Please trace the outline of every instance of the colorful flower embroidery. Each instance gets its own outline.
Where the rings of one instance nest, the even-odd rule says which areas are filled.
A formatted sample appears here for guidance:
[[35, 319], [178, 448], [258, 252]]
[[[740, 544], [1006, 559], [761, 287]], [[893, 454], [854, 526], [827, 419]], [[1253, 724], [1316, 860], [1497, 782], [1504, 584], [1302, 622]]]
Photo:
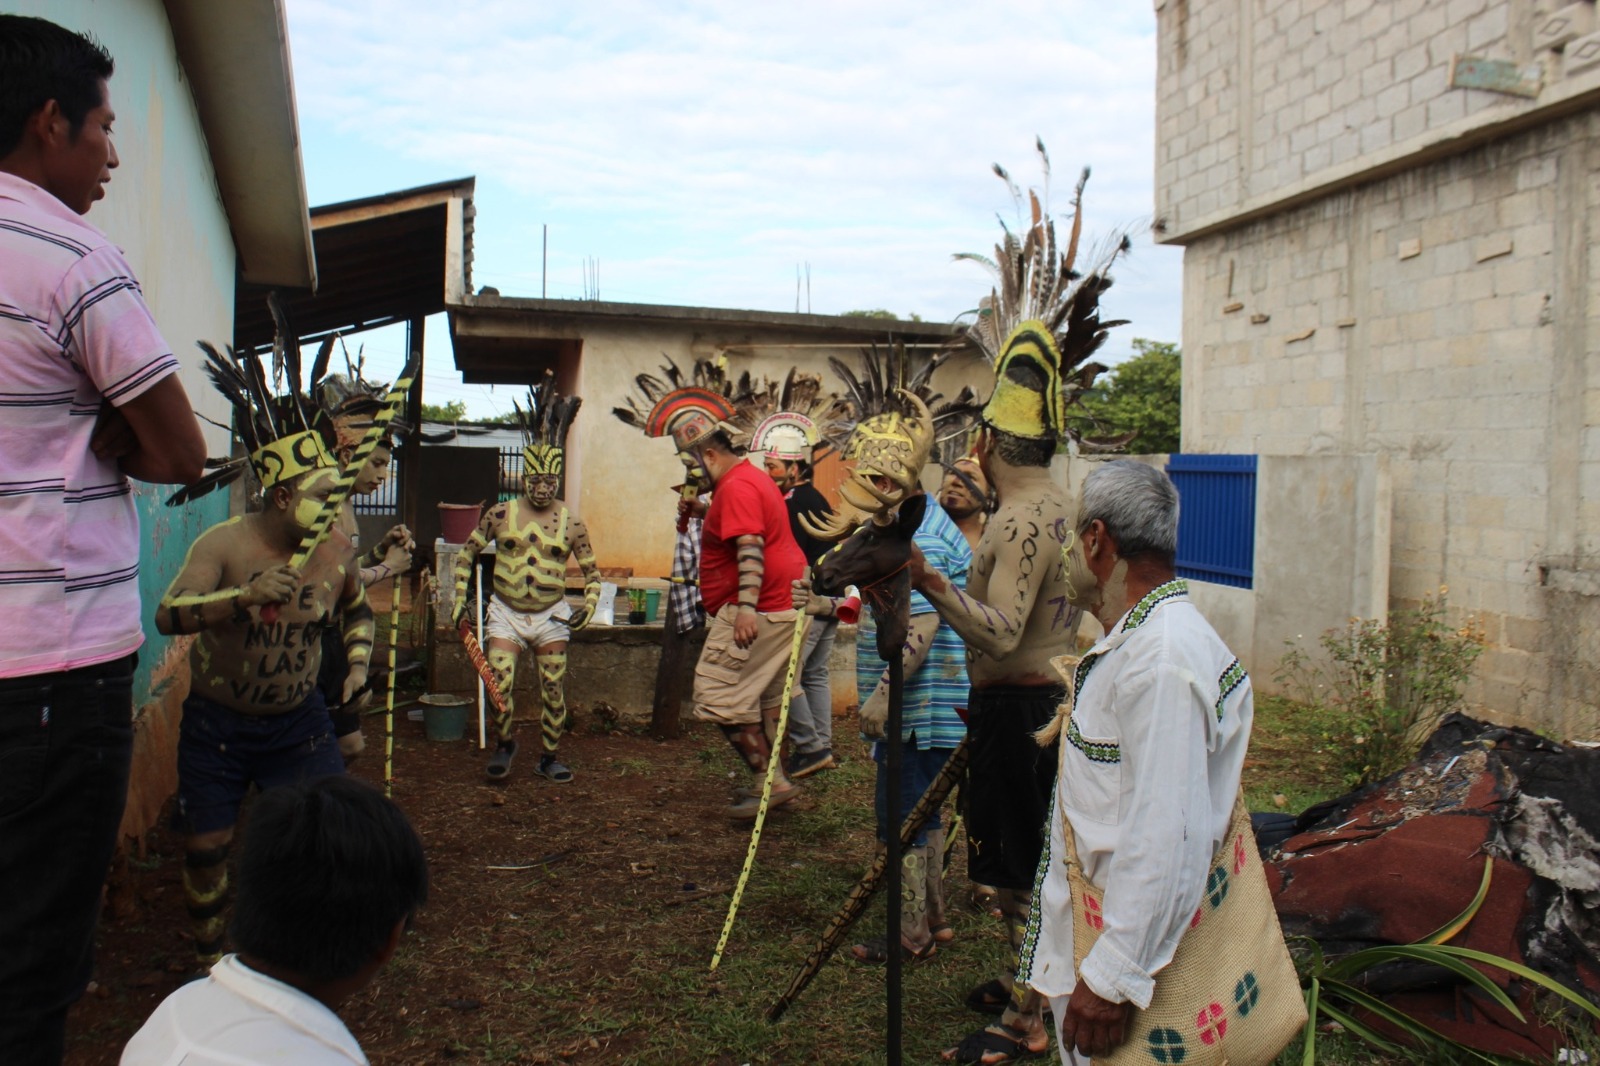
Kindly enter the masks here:
[[1183, 1037], [1178, 1031], [1168, 1028], [1155, 1028], [1148, 1034], [1147, 1041], [1151, 1056], [1156, 1062], [1164, 1064], [1180, 1064], [1185, 1060], [1187, 1053]]
[[1224, 705], [1227, 698], [1236, 688], [1246, 680], [1247, 673], [1238, 659], [1234, 658], [1219, 678], [1219, 694], [1215, 707], [1216, 718], [1220, 722], [1224, 713]]
[[1223, 1007], [1218, 1003], [1213, 1002], [1199, 1011], [1196, 1020], [1196, 1026], [1201, 1041], [1209, 1047], [1224, 1038], [1227, 1026], [1227, 1021]]
[[1080, 731], [1075, 718], [1071, 718], [1068, 723], [1067, 734], [1067, 741], [1093, 762], [1110, 765], [1121, 763], [1120, 746], [1112, 743], [1090, 740], [1084, 737]]

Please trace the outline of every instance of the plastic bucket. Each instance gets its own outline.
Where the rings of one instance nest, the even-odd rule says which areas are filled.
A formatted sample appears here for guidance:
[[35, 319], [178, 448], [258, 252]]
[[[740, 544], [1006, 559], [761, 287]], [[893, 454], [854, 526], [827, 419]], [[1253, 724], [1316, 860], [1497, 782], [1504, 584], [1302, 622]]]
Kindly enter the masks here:
[[479, 524], [483, 504], [461, 504], [441, 502], [437, 504], [441, 529], [441, 538], [447, 543], [455, 545], [464, 544]]
[[472, 702], [468, 697], [453, 695], [436, 695], [430, 694], [420, 698], [423, 708], [423, 718], [427, 738], [432, 741], [458, 741], [464, 738], [468, 709]]

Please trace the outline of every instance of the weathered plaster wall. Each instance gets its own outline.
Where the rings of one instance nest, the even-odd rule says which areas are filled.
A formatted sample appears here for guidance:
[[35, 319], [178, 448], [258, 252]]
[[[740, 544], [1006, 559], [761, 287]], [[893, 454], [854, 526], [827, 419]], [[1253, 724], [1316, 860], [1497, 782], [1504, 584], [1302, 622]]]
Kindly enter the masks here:
[[[120, 164], [103, 200], [86, 217], [120, 245], [134, 269], [163, 334], [183, 365], [182, 380], [196, 409], [225, 424], [229, 413], [202, 375], [195, 340], [203, 338], [222, 343], [232, 336], [235, 249], [195, 109], [177, 59], [166, 14], [159, 0], [18, 0], [8, 9], [46, 18], [73, 29], [90, 32], [112, 52], [117, 67], [110, 86]], [[134, 484], [144, 537], [139, 586], [146, 608], [146, 634], [135, 691], [138, 720], [134, 777], [124, 831], [136, 836], [155, 821], [156, 812], [175, 787], [175, 742], [178, 705], [188, 686], [186, 645], [168, 641], [153, 630], [153, 607], [199, 532], [228, 513], [225, 492], [177, 511], [161, 505], [170, 488]], [[205, 425], [209, 455], [226, 448], [223, 432]]]
[[[696, 357], [708, 357], [724, 346], [734, 375], [747, 371], [781, 380], [791, 366], [823, 376], [827, 390], [841, 387], [826, 361], [833, 354], [855, 368], [859, 347], [828, 348], [804, 345], [804, 338], [780, 333], [707, 337], [680, 327], [633, 323], [623, 326], [585, 325], [583, 353], [573, 387], [585, 400], [571, 436], [568, 457], [568, 500], [588, 525], [602, 566], [631, 567], [638, 576], [661, 576], [670, 573], [677, 499], [670, 487], [681, 482], [684, 474], [670, 439], [650, 439], [614, 418], [611, 409], [625, 404], [640, 371], [658, 373], [665, 353], [687, 372]], [[977, 357], [961, 357], [939, 370], [934, 387], [953, 397], [963, 384], [984, 382], [993, 376]]]
[[1484, 625], [1490, 645], [1478, 664], [1471, 700], [1493, 716], [1587, 736], [1600, 729], [1593, 707], [1594, 593], [1583, 591], [1600, 555], [1600, 359], [1596, 359], [1595, 226], [1600, 199], [1600, 117], [1586, 113], [1188, 245], [1185, 256], [1185, 451], [1387, 456], [1393, 483], [1391, 596], [1398, 607], [1448, 586], [1451, 605]]

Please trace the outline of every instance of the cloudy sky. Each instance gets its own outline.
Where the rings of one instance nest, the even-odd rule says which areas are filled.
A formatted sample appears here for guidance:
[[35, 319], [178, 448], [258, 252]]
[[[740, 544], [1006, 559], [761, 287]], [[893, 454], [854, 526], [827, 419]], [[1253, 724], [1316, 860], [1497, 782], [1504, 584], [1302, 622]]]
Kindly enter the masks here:
[[[802, 6], [727, 0], [529, 4], [515, 0], [287, 0], [307, 180], [313, 205], [469, 175], [477, 176], [474, 282], [513, 296], [541, 295], [541, 227], [549, 225], [548, 296], [584, 296], [588, 264], [597, 263], [598, 295], [604, 300], [795, 311], [797, 270], [810, 276], [799, 308], [825, 314], [872, 307], [946, 321], [973, 307], [988, 283], [980, 267], [950, 259], [955, 251], [989, 251], [1017, 208], [989, 165], [1001, 162], [1024, 187], [1045, 181], [1033, 138], [1042, 137], [1054, 167], [1052, 208], [1063, 213], [1079, 168], [1093, 166], [1084, 215], [1090, 233], [1134, 229], [1136, 251], [1118, 270], [1109, 310], [1134, 322], [1112, 341], [1109, 355], [1125, 355], [1132, 337], [1179, 340], [1181, 254], [1141, 236], [1152, 211], [1154, 15], [1148, 2], [994, 0], [984, 5], [820, 0]], [[510, 393], [461, 384], [446, 358], [434, 357], [425, 386], [430, 403], [462, 398], [474, 415], [508, 407]], [[365, 337], [369, 359], [383, 368], [401, 354], [402, 337], [386, 330]], [[442, 322], [429, 325], [429, 352], [449, 351]]]

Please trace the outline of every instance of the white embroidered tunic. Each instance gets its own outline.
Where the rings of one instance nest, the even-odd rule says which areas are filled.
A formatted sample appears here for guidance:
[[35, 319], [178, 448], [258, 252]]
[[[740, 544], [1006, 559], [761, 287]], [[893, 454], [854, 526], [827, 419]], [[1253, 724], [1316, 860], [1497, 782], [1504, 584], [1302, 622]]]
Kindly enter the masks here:
[[1187, 597], [1187, 583], [1178, 579], [1149, 592], [1084, 658], [1076, 671], [1076, 704], [1062, 735], [1059, 768], [1046, 845], [1035, 884], [1035, 901], [1019, 967], [1019, 979], [1046, 996], [1069, 995], [1075, 985], [1072, 918], [1062, 818], [1069, 818], [1086, 876], [1104, 894], [1103, 933], [1082, 964], [1082, 977], [1102, 998], [1148, 1007], [1158, 973], [1170, 960], [1200, 901], [1210, 861], [1225, 836], [1238, 789], [1253, 716], [1251, 686], [1244, 669]]

